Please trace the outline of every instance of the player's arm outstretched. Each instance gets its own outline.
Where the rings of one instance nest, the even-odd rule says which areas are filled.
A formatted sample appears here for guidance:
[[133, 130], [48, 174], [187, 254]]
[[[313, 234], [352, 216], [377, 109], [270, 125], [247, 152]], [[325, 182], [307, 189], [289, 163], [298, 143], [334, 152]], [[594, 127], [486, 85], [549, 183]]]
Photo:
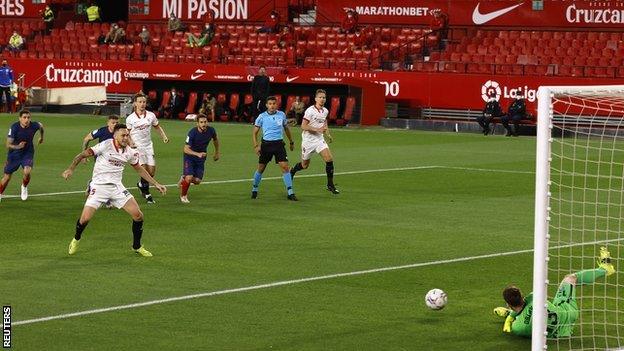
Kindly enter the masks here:
[[327, 120], [325, 120], [324, 127], [324, 132], [323, 132], [326, 137], [327, 137], [327, 141], [328, 143], [332, 143], [333, 142], [333, 138], [331, 134], [330, 133]]
[[39, 137], [38, 144], [42, 144], [44, 141], [44, 127], [42, 123], [40, 122], [38, 122], [39, 126]]
[[215, 151], [213, 156], [213, 160], [216, 161], [218, 161], [220, 157], [220, 146], [219, 141], [217, 136], [215, 135], [213, 138], [213, 143]]
[[72, 175], [74, 170], [77, 166], [77, 165], [83, 161], [83, 159], [86, 159], [93, 156], [94, 154], [92, 149], [90, 148], [89, 148], [75, 156], [72, 162], [68, 168], [62, 173], [62, 177], [66, 180], [68, 180]]
[[283, 126], [285, 133], [289, 141], [289, 147], [290, 151], [294, 151], [294, 143], [290, 129], [287, 124], [286, 122]]
[[164, 130], [161, 126], [162, 125], [158, 124], [153, 127], [158, 130], [164, 143], [168, 143], [169, 141], [169, 140]]
[[157, 182], [142, 166], [137, 163], [132, 165], [132, 166], [137, 172], [140, 176], [142, 178], [146, 180], [152, 185], [157, 188], [158, 191], [165, 195], [167, 190], [166, 187]]
[[259, 157], [260, 153], [260, 146], [258, 143], [258, 136], [260, 129], [260, 127], [254, 125], [254, 128], [252, 133], [252, 137], [253, 147], [255, 152]]

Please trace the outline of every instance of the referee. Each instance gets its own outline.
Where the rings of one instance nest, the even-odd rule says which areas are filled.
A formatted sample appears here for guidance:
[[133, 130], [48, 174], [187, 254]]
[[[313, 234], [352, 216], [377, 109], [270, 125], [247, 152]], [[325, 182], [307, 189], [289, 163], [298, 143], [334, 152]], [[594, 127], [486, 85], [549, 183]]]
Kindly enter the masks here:
[[[297, 201], [292, 186], [292, 179], [289, 168], [283, 135], [283, 130], [289, 140], [290, 151], [294, 151], [294, 143], [290, 131], [288, 127], [286, 115], [281, 111], [277, 111], [277, 99], [273, 96], [268, 96], [266, 103], [267, 111], [261, 113], [255, 121], [252, 135], [253, 145], [255, 152], [259, 157], [258, 166], [256, 171], [253, 176], [252, 199], [256, 199], [258, 195], [258, 189], [266, 166], [275, 156], [275, 162], [280, 166], [283, 176], [283, 181], [287, 190], [289, 200], [293, 201]], [[257, 138], [260, 129], [262, 129], [262, 141], [259, 146]]]

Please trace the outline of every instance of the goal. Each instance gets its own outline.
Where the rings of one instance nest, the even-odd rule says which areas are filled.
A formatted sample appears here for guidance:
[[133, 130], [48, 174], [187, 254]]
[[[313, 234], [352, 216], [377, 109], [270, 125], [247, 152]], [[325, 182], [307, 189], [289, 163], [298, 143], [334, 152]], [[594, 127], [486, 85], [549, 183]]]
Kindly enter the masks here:
[[571, 336], [554, 338], [546, 336], [548, 320], [546, 300], [552, 301], [561, 280], [568, 274], [583, 270], [596, 268], [596, 260], [601, 246], [606, 246], [611, 253], [617, 271], [619, 258], [624, 254], [624, 158], [624, 86], [587, 86], [559, 87], [540, 87], [538, 94], [538, 119], [536, 165], [536, 190], [535, 213], [532, 350], [624, 350], [624, 287], [619, 284], [619, 273], [597, 280], [594, 284], [578, 285], [575, 290], [579, 313]]

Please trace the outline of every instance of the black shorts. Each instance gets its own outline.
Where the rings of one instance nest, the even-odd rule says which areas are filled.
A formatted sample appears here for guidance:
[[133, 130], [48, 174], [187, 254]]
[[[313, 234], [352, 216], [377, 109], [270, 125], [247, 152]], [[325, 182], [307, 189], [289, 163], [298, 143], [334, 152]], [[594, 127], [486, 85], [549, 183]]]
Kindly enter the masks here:
[[285, 143], [281, 140], [273, 141], [267, 141], [263, 140], [261, 144], [259, 160], [258, 163], [267, 165], [275, 155], [275, 161], [276, 163], [288, 161], [285, 147]]

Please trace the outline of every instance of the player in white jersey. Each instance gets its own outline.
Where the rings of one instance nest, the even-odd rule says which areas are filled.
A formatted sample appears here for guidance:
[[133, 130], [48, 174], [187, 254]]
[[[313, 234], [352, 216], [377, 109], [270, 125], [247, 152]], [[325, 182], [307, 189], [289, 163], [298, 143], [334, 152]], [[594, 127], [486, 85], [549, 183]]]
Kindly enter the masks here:
[[327, 190], [335, 194], [339, 194], [339, 190], [335, 186], [333, 180], [334, 170], [333, 157], [325, 140], [324, 135], [330, 144], [333, 140], [329, 132], [327, 121], [328, 111], [324, 106], [326, 101], [326, 92], [322, 88], [315, 91], [315, 104], [306, 109], [301, 125], [302, 133], [302, 142], [301, 146], [302, 152], [301, 161], [292, 168], [290, 172], [293, 179], [296, 173], [301, 170], [308, 168], [312, 154], [317, 153], [322, 157], [326, 164], [327, 184]]
[[[154, 155], [154, 150], [151, 135], [151, 129], [152, 127], [158, 130], [164, 143], [168, 143], [169, 141], [155, 114], [146, 110], [147, 97], [141, 93], [137, 93], [134, 98], [134, 112], [126, 118], [126, 124], [130, 133], [130, 147], [136, 147], [139, 153], [139, 164], [145, 168], [152, 177], [155, 175], [156, 165]], [[151, 195], [149, 189], [149, 183], [145, 178], [141, 178], [137, 185], [141, 192], [147, 203], [155, 203]]]
[[89, 194], [80, 217], [76, 224], [76, 233], [69, 246], [69, 254], [73, 255], [77, 251], [82, 233], [98, 208], [103, 204], [109, 201], [115, 207], [124, 209], [132, 218], [133, 244], [133, 250], [145, 258], [153, 255], [140, 244], [143, 230], [143, 215], [137, 202], [127, 189], [123, 186], [122, 181], [123, 170], [126, 163], [130, 163], [140, 176], [156, 187], [162, 194], [166, 194], [166, 188], [149, 175], [147, 171], [139, 165], [138, 151], [129, 147], [129, 132], [125, 124], [117, 124], [114, 129], [113, 139], [109, 139], [83, 151], [74, 158], [72, 164], [61, 174], [66, 180], [71, 177], [75, 168], [85, 158], [97, 156], [94, 166]]

